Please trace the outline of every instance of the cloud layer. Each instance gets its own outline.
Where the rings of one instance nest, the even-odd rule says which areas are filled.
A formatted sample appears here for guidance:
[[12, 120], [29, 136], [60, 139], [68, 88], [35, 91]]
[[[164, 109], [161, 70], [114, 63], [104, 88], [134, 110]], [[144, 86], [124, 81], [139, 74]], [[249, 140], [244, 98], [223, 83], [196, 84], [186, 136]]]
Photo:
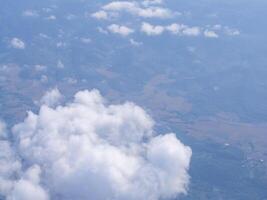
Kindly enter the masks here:
[[188, 170], [191, 156], [191, 149], [180, 142], [173, 133], [161, 135], [156, 135], [153, 129], [154, 122], [143, 109], [132, 103], [127, 103], [116, 105], [109, 105], [96, 89], [91, 91], [81, 91], [76, 94], [72, 102], [53, 108], [48, 105], [42, 105], [38, 114], [30, 112], [23, 122], [14, 126], [12, 130], [12, 142], [7, 138], [4, 124], [0, 126], [1, 135], [0, 168], [0, 194], [11, 200], [36, 199], [40, 200], [57, 199], [61, 200], [80, 199], [90, 199], [101, 200], [105, 199], [126, 200], [156, 200], [162, 198], [172, 198], [182, 193], [186, 193], [189, 180]]

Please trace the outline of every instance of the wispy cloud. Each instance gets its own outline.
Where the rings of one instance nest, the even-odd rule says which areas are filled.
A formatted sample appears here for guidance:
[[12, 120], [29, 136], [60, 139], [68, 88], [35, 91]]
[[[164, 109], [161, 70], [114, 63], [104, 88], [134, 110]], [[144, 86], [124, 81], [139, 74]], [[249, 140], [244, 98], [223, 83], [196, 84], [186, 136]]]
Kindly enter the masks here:
[[144, 43], [140, 42], [139, 42], [135, 40], [132, 38], [129, 40], [132, 45], [135, 46], [140, 46]]

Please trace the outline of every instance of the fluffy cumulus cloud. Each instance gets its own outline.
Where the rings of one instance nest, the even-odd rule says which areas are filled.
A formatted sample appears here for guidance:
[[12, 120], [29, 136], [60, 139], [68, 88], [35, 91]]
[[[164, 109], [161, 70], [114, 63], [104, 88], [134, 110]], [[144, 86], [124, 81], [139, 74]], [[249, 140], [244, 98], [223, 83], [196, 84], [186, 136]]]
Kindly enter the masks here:
[[44, 200], [48, 200], [49, 198], [47, 191], [46, 191], [39, 185], [40, 179], [41, 168], [37, 165], [34, 165], [28, 169], [20, 180], [16, 181], [13, 186], [12, 190], [8, 196], [7, 200], [29, 200], [33, 199]]
[[[65, 200], [77, 199], [84, 200], [88, 199], [101, 200], [105, 199], [124, 200], [155, 200], [169, 198], [174, 198], [178, 195], [186, 192], [189, 181], [188, 169], [190, 163], [191, 149], [180, 142], [173, 133], [158, 135], [153, 130], [153, 121], [142, 108], [132, 103], [127, 103], [116, 105], [109, 105], [96, 89], [92, 91], [81, 91], [76, 93], [73, 101], [53, 108], [47, 105], [42, 105], [38, 114], [29, 112], [25, 120], [12, 128], [12, 143], [5, 137], [1, 137], [0, 166], [0, 194], [8, 200], [27, 200], [31, 199], [46, 200], [50, 199]], [[2, 132], [7, 130], [2, 128]]]
[[46, 92], [42, 98], [41, 97], [40, 104], [42, 105], [46, 105], [52, 107], [53, 107], [59, 104], [60, 102], [63, 98], [63, 97], [58, 89], [59, 88], [54, 88]]
[[107, 4], [103, 6], [101, 10], [92, 14], [92, 17], [99, 19], [107, 19], [110, 12], [112, 14], [117, 13], [123, 12], [128, 13], [132, 15], [141, 17], [146, 18], [169, 18], [175, 15], [174, 14], [173, 12], [166, 8], [155, 6], [155, 4], [159, 4], [162, 2], [158, 0], [148, 0], [141, 3], [141, 4], [135, 1], [114, 1]]
[[165, 27], [157, 25], [155, 26], [148, 23], [144, 22], [141, 27], [141, 31], [148, 35], [159, 35], [163, 33], [165, 29]]
[[121, 26], [116, 24], [112, 24], [108, 26], [107, 29], [112, 33], [118, 34], [122, 36], [127, 36], [132, 33], [134, 32], [134, 30], [126, 26], [121, 25], [123, 26]]
[[21, 168], [21, 164], [19, 160], [17, 158], [13, 150], [11, 143], [10, 143], [5, 123], [4, 124], [1, 120], [0, 123], [0, 198], [2, 194], [2, 196], [7, 197], [11, 192], [13, 188], [13, 186], [16, 181], [15, 177], [19, 174]]
[[25, 48], [25, 44], [21, 39], [17, 38], [12, 38], [10, 42], [11, 47], [18, 49], [24, 49]]

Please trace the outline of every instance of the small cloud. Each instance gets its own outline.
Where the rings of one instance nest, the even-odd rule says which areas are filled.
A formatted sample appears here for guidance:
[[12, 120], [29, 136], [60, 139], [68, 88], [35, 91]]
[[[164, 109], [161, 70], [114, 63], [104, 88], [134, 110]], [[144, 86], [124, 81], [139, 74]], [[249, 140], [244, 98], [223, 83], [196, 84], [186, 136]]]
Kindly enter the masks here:
[[39, 15], [37, 11], [33, 10], [25, 10], [22, 14], [22, 16], [29, 17], [38, 17]]
[[221, 30], [222, 29], [222, 25], [218, 24], [214, 25], [212, 28], [215, 30]]
[[134, 30], [126, 26], [122, 26], [115, 24], [111, 24], [113, 25], [109, 25], [107, 28], [111, 33], [120, 34], [118, 35], [124, 36], [128, 36], [128, 35], [133, 33], [134, 31]]
[[58, 105], [61, 101], [63, 98], [63, 97], [59, 90], [57, 89], [59, 88], [54, 88], [52, 89], [51, 89], [45, 93], [43, 97], [42, 97], [40, 101], [40, 105], [46, 105], [50, 107], [54, 107]]
[[91, 43], [93, 41], [89, 38], [83, 38], [85, 37], [81, 38], [80, 37], [81, 42], [87, 44]]
[[51, 15], [45, 18], [47, 20], [56, 20], [57, 19], [55, 15]]
[[129, 41], [130, 41], [131, 45], [136, 46], [140, 46], [144, 43], [136, 41], [135, 40], [131, 38]]
[[240, 31], [236, 29], [230, 28], [226, 26], [225, 28], [224, 26], [224, 31], [226, 35], [231, 36], [236, 36], [240, 35]]
[[76, 18], [77, 16], [73, 14], [68, 14], [66, 17], [67, 20], [72, 20]]
[[5, 64], [2, 65], [1, 63], [0, 67], [0, 71], [5, 72], [7, 72], [9, 70], [9, 66]]
[[172, 14], [168, 9], [157, 7], [151, 7], [144, 9], [140, 9], [138, 15], [145, 18], [169, 18], [173, 15]]
[[69, 77], [63, 79], [68, 83], [68, 84], [73, 85], [77, 83], [78, 82], [77, 79]]
[[96, 12], [90, 15], [93, 16], [91, 17], [101, 20], [105, 19], [104, 20], [108, 19], [108, 15], [106, 11], [100, 11]]
[[10, 43], [11, 47], [18, 49], [25, 49], [25, 44], [21, 39], [17, 38], [12, 38], [14, 39], [11, 39]]
[[42, 38], [48, 39], [49, 37], [49, 36], [43, 33], [41, 33], [38, 35]]
[[104, 29], [101, 27], [97, 27], [97, 29], [100, 33], [104, 34], [108, 34], [108, 32]]
[[182, 25], [184, 24], [179, 24], [173, 23], [173, 24], [166, 26], [166, 31], [167, 29], [170, 33], [175, 34], [181, 34], [181, 31], [187, 27], [188, 26]]
[[142, 22], [141, 31], [147, 34], [148, 35], [160, 35], [164, 32], [165, 28], [163, 26], [159, 26], [159, 25], [154, 26], [148, 23], [144, 22], [143, 24]]
[[40, 65], [38, 64], [34, 66], [35, 70], [38, 71], [46, 71], [47, 67], [44, 65]]
[[141, 32], [143, 32], [150, 36], [153, 35], [160, 35], [165, 31], [167, 31], [171, 33], [172, 34], [184, 36], [197, 36], [201, 34], [201, 31], [199, 27], [189, 27], [186, 25], [182, 24], [178, 24], [174, 23], [170, 25], [165, 26], [159, 25], [152, 25], [148, 23], [144, 22], [143, 21], [141, 28]]
[[[136, 2], [124, 1], [114, 1], [112, 2], [107, 4], [102, 7], [103, 10], [110, 11], [115, 12], [113, 11], [120, 12], [126, 12], [131, 14], [137, 16], [145, 18], [169, 18], [173, 16], [173, 14], [170, 10], [165, 8], [152, 6], [146, 7], [145, 8], [140, 6], [140, 4]], [[155, 0], [154, 3], [156, 2]]]
[[147, 6], [145, 7], [153, 5], [162, 4], [163, 2], [163, 0], [144, 0], [142, 3], [142, 5]]
[[48, 81], [48, 77], [46, 75], [42, 75], [40, 79], [40, 80], [42, 83], [46, 83]]
[[62, 61], [60, 60], [58, 60], [57, 64], [57, 68], [62, 69], [65, 67]]
[[182, 31], [183, 35], [190, 36], [197, 36], [201, 34], [200, 28], [198, 27], [185, 27]]
[[47, 13], [54, 11], [53, 10], [53, 8], [48, 8], [50, 7], [46, 8], [42, 8], [43, 11]]
[[56, 45], [58, 48], [63, 48], [67, 46], [68, 45], [64, 42], [57, 42]]
[[196, 48], [191, 46], [188, 46], [187, 49], [190, 53], [194, 53], [196, 50]]
[[219, 37], [218, 34], [213, 31], [209, 30], [205, 30], [204, 32], [204, 36], [210, 38], [218, 38]]

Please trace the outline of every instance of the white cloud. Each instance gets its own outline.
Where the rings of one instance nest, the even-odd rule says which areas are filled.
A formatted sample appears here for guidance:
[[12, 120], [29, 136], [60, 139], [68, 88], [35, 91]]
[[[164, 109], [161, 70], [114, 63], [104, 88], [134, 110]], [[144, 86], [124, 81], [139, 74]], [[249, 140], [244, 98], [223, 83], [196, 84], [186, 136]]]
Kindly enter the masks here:
[[13, 48], [20, 49], [25, 49], [25, 44], [21, 39], [17, 38], [13, 38], [12, 40], [11, 38], [10, 44]]
[[[96, 89], [92, 91], [81, 91], [76, 93], [73, 102], [53, 108], [43, 105], [38, 114], [30, 112], [23, 122], [14, 126], [12, 130], [15, 151], [25, 166], [12, 171], [0, 173], [1, 180], [9, 181], [10, 187], [0, 191], [8, 200], [19, 199], [34, 199], [47, 200], [48, 198], [61, 200], [66, 199], [91, 199], [100, 200], [105, 199], [124, 200], [157, 200], [167, 198], [174, 198], [178, 195], [186, 192], [189, 181], [188, 169], [190, 163], [191, 149], [180, 142], [173, 133], [155, 136], [153, 128], [154, 122], [143, 109], [132, 103], [128, 103], [117, 105], [109, 105]], [[8, 166], [14, 165], [15, 159], [11, 158]], [[12, 172], [17, 170], [21, 172], [16, 176]], [[7, 156], [5, 152], [0, 151], [0, 154]], [[1, 164], [5, 160], [0, 156]], [[16, 181], [11, 177], [17, 177]]]
[[59, 104], [63, 98], [63, 97], [59, 90], [57, 89], [59, 88], [54, 88], [46, 92], [42, 98], [41, 97], [40, 104], [42, 105], [46, 105], [50, 107], [53, 107]]
[[56, 20], [57, 19], [55, 15], [51, 15], [45, 18], [47, 20]]
[[59, 48], [63, 48], [67, 46], [68, 45], [64, 42], [60, 42], [62, 41], [58, 42], [57, 41], [56, 46]]
[[178, 24], [174, 23], [173, 24], [166, 26], [166, 30], [167, 30], [173, 34], [181, 34], [181, 31], [186, 28], [188, 27], [182, 24]]
[[37, 11], [33, 10], [25, 10], [22, 14], [23, 16], [28, 17], [38, 17], [39, 15]]
[[213, 31], [209, 30], [205, 30], [204, 32], [204, 36], [210, 38], [218, 38], [219, 37], [218, 34]]
[[141, 31], [147, 34], [148, 35], [159, 35], [163, 33], [165, 29], [163, 26], [159, 26], [159, 25], [154, 26], [148, 23], [144, 22], [143, 24], [142, 22]]
[[142, 8], [140, 4], [136, 2], [124, 1], [114, 1], [112, 2], [107, 4], [102, 7], [103, 10], [115, 12], [114, 11], [120, 12], [118, 11], [123, 11], [140, 17], [149, 18], [168, 18], [172, 17], [173, 13], [168, 9], [160, 7], [151, 6], [143, 8]]
[[236, 36], [240, 35], [240, 31], [236, 29], [230, 28], [226, 26], [225, 28], [224, 26], [224, 31], [226, 35], [231, 36]]
[[97, 27], [97, 29], [100, 33], [104, 34], [108, 34], [108, 32], [104, 29], [101, 27]]
[[96, 12], [90, 15], [94, 18], [99, 19], [108, 19], [108, 13], [105, 11], [99, 11], [97, 12]]
[[220, 33], [223, 33], [228, 36], [236, 36], [240, 35], [240, 31], [239, 30], [235, 28], [231, 28], [227, 26], [223, 26], [219, 24], [215, 24], [217, 25], [209, 26], [207, 27], [209, 27], [213, 30], [216, 31], [220, 31]]
[[43, 33], [41, 33], [38, 35], [42, 38], [48, 39], [49, 37], [49, 36]]
[[42, 65], [37, 64], [37, 65], [34, 66], [35, 70], [38, 71], [46, 71], [47, 67], [48, 66]]
[[78, 82], [77, 79], [71, 77], [67, 77], [63, 79], [67, 82], [67, 83], [72, 85], [77, 83]]
[[79, 39], [82, 41], [80, 42], [87, 44], [92, 42], [91, 38], [87, 38], [83, 37]]
[[173, 34], [184, 36], [197, 36], [201, 34], [201, 31], [199, 27], [189, 27], [186, 25], [182, 24], [178, 24], [174, 23], [170, 25], [165, 26], [159, 25], [152, 25], [148, 23], [144, 22], [143, 22], [141, 27], [141, 31], [150, 36], [153, 35], [160, 35], [166, 31], [167, 31]]
[[222, 25], [218, 24], [214, 25], [212, 28], [215, 30], [221, 30], [222, 29]]
[[142, 5], [147, 6], [159, 4], [162, 4], [163, 2], [163, 0], [144, 0], [142, 3]]
[[18, 175], [19, 170], [20, 172], [21, 166], [20, 161], [17, 159], [10, 143], [8, 139], [8, 135], [5, 123], [1, 121], [0, 122], [0, 195], [6, 196], [10, 195], [9, 194], [12, 189], [15, 178], [14, 176]]
[[57, 63], [57, 68], [62, 69], [65, 67], [65, 66], [61, 60], [58, 60]]
[[102, 7], [104, 10], [113, 11], [119, 11], [124, 10], [122, 11], [136, 12], [135, 10], [137, 9], [138, 11], [138, 4], [136, 2], [120, 1], [116, 1], [109, 3], [105, 5]]
[[149, 18], [168, 18], [172, 16], [170, 15], [172, 15], [170, 11], [166, 9], [158, 7], [151, 7], [144, 9], [140, 9], [138, 15], [142, 17]]
[[66, 17], [67, 20], [72, 20], [76, 18], [77, 18], [77, 16], [73, 14], [68, 14]]
[[130, 40], [129, 40], [132, 45], [135, 46], [140, 46], [144, 43], [140, 42], [139, 42], [131, 38]]
[[193, 26], [195, 27], [190, 27], [186, 25], [182, 24], [172, 23], [174, 24], [172, 24], [168, 26], [166, 26], [166, 30], [173, 34], [175, 34], [187, 36], [197, 36], [201, 34], [201, 31], [199, 27]]
[[39, 184], [40, 180], [40, 176], [41, 170], [39, 166], [38, 165], [34, 165], [26, 171], [24, 177], [20, 180], [16, 182], [15, 183], [12, 190], [11, 194], [7, 197], [7, 200], [28, 200], [32, 199], [45, 200], [49, 200], [49, 197], [47, 193]]
[[134, 30], [130, 28], [125, 26], [121, 26], [116, 24], [111, 24], [113, 25], [109, 25], [107, 28], [111, 33], [115, 33], [123, 36], [127, 36], [132, 33], [134, 32]]
[[48, 81], [48, 77], [46, 75], [42, 75], [40, 80], [42, 83], [46, 83]]
[[42, 8], [42, 9], [44, 12], [48, 13], [52, 12], [55, 8], [56, 7], [50, 7], [46, 8]]
[[197, 36], [201, 34], [200, 28], [198, 27], [185, 27], [182, 31], [183, 34], [187, 36]]

